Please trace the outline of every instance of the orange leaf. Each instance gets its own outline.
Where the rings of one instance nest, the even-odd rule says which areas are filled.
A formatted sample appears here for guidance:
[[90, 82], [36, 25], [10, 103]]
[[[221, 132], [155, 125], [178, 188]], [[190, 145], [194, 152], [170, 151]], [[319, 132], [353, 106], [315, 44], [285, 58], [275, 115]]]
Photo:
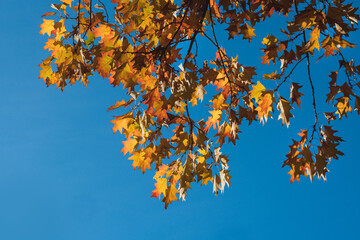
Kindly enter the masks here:
[[62, 2], [70, 6], [71, 6], [71, 2], [74, 0], [61, 0]]
[[125, 156], [128, 153], [132, 153], [134, 149], [138, 142], [136, 142], [138, 141], [132, 138], [128, 138], [127, 140], [121, 142], [125, 145], [124, 146], [121, 151], [122, 152], [123, 152]]
[[118, 132], [122, 133], [123, 129], [127, 129], [129, 125], [129, 123], [131, 123], [135, 120], [132, 117], [132, 113], [128, 113], [128, 114], [120, 116], [115, 116], [117, 117], [113, 120], [109, 122], [114, 123], [114, 127], [112, 128], [114, 133], [117, 131], [120, 131]]
[[56, 15], [56, 13], [52, 12], [48, 12], [44, 14], [40, 17], [53, 16], [51, 15]]
[[39, 33], [44, 35], [46, 32], [50, 37], [51, 35], [51, 33], [54, 29], [54, 20], [51, 20], [43, 19], [44, 22], [40, 25], [41, 29], [41, 31]]
[[132, 165], [135, 170], [136, 166], [138, 169], [142, 169], [142, 171], [143, 175], [146, 171], [146, 169], [151, 169], [150, 164], [151, 158], [147, 158], [144, 151], [139, 151], [141, 152], [134, 152], [132, 156], [128, 158], [131, 160], [133, 160], [133, 164]]
[[124, 99], [121, 101], [116, 101], [118, 102], [114, 105], [108, 108], [107, 111], [113, 110], [123, 106], [127, 103], [124, 101]]
[[163, 177], [165, 173], [166, 173], [169, 168], [168, 165], [164, 165], [163, 163], [163, 165], [159, 167], [159, 169], [156, 173], [153, 178], [155, 179], [158, 178]]
[[206, 126], [204, 130], [205, 132], [209, 130], [212, 126], [215, 130], [216, 126], [221, 118], [221, 115], [222, 111], [220, 110], [215, 110], [213, 111], [208, 111], [210, 112], [212, 116], [211, 115], [206, 123]]
[[255, 109], [258, 113], [258, 117], [263, 123], [264, 124], [269, 116], [271, 117], [270, 111], [273, 111], [273, 106], [272, 108], [273, 100], [273, 95], [269, 93], [266, 93], [261, 99], [259, 102], [258, 107]]
[[113, 57], [106, 55], [108, 54], [103, 54], [102, 56], [98, 58], [98, 64], [97, 71], [100, 73], [98, 74], [104, 78], [108, 76], [112, 67], [113, 59]]
[[214, 10], [215, 15], [217, 18], [221, 18], [220, 10], [218, 6], [214, 0], [210, 0], [210, 4], [209, 2], [210, 7]]

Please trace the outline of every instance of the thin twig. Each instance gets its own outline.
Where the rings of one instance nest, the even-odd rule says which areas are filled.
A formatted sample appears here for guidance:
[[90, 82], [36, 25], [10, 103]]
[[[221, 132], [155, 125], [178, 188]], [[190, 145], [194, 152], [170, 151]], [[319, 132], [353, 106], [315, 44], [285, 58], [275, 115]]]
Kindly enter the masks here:
[[293, 67], [287, 76], [286, 75], [284, 79], [279, 85], [278, 83], [277, 87], [273, 90], [274, 92], [278, 90], [282, 84], [286, 82], [286, 81], [291, 75], [295, 69], [306, 57], [304, 57], [298, 61]]
[[[308, 78], [311, 86], [312, 94], [313, 105], [315, 118], [315, 122], [313, 126], [313, 129], [312, 134], [309, 141], [311, 143], [313, 139], [314, 134], [316, 130], [316, 126], [318, 122], [318, 115], [317, 111], [315, 95], [315, 91], [313, 83], [311, 76], [310, 63], [310, 57], [308, 52], [306, 52], [307, 66]], [[303, 41], [305, 45], [307, 42], [306, 36], [305, 33], [305, 28], [303, 31]], [[294, 0], [295, 4], [295, 9], [297, 14], [299, 14], [298, 8], [297, 5], [296, 0]]]

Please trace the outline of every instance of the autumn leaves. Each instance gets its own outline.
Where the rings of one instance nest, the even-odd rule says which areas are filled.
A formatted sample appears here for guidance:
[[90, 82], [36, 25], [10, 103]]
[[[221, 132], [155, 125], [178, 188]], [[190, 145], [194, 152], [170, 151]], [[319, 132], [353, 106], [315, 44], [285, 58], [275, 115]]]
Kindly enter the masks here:
[[[105, 5], [100, 6], [89, 0], [61, 0], [59, 4], [52, 4], [53, 12], [46, 13], [42, 24], [40, 33], [49, 36], [44, 48], [51, 53], [40, 65], [40, 76], [48, 85], [55, 85], [62, 90], [70, 83], [81, 82], [86, 86], [91, 76], [97, 75], [107, 79], [113, 87], [121, 86], [125, 91], [124, 97], [107, 109], [115, 111], [113, 131], [122, 133], [125, 138], [121, 152], [128, 155], [134, 169], [138, 169], [143, 173], [154, 169], [155, 188], [152, 192], [152, 197], [161, 199], [166, 207], [174, 201], [185, 198], [192, 183], [211, 184], [214, 194], [224, 191], [231, 179], [227, 156], [220, 150], [226, 142], [235, 144], [244, 122], [250, 124], [259, 121], [265, 124], [269, 118], [278, 114], [278, 119], [288, 127], [293, 119], [292, 109], [296, 106], [300, 108], [303, 96], [301, 87], [308, 87], [314, 99], [315, 94], [310, 71], [310, 57], [319, 56], [318, 60], [339, 56], [339, 68], [331, 73], [327, 101], [334, 111], [324, 113], [329, 125], [334, 119], [341, 119], [354, 110], [359, 111], [360, 98], [358, 94], [360, 67], [343, 56], [341, 50], [356, 47], [345, 39], [354, 30], [359, 17], [351, 4], [343, 5], [343, 1], [254, 0], [250, 1], [238, 0], [175, 1], [167, 0], [112, 0], [114, 15], [110, 17]], [[343, 155], [337, 148], [342, 139], [334, 135], [333, 127], [323, 125], [314, 102], [315, 120], [313, 127], [300, 133], [301, 141], [293, 141], [284, 166], [290, 167], [291, 182], [299, 180], [302, 175], [312, 178], [316, 175], [325, 179], [329, 161]], [[218, 39], [215, 24], [224, 25], [230, 39], [240, 37], [250, 43], [255, 36], [256, 25], [277, 14], [287, 17], [280, 38], [266, 32], [259, 48], [263, 54], [256, 68], [239, 62], [238, 57], [232, 57], [226, 53]], [[263, 74], [260, 82], [256, 69], [265, 64], [274, 63], [281, 67], [276, 71]], [[198, 54], [200, 48], [214, 49], [214, 58], [200, 62]], [[308, 79], [296, 79], [296, 72], [301, 65], [306, 69], [307, 61]], [[274, 88], [265, 87], [265, 81], [272, 81]], [[344, 73], [345, 79], [337, 79], [340, 71]], [[199, 38], [203, 38], [209, 44], [199, 44]], [[320, 137], [314, 138], [315, 133]]]

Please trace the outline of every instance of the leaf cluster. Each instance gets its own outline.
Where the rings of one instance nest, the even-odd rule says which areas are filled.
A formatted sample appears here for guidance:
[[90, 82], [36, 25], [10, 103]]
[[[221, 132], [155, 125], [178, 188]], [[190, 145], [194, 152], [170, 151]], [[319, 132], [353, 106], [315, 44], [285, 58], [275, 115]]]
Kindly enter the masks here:
[[[128, 154], [134, 168], [141, 169], [142, 173], [154, 168], [155, 189], [151, 196], [163, 200], [166, 209], [173, 201], [185, 198], [193, 182], [205, 185], [212, 183], [215, 195], [222, 192], [231, 179], [227, 156], [220, 151], [225, 142], [231, 142], [235, 145], [244, 123], [250, 124], [259, 121], [264, 124], [275, 115], [288, 128], [293, 117], [292, 110], [301, 106], [303, 95], [301, 88], [305, 85], [311, 88], [315, 122], [310, 129], [300, 131], [300, 141], [294, 140], [283, 166], [290, 166], [291, 181], [300, 180], [300, 175], [309, 176], [311, 181], [315, 175], [326, 179], [327, 165], [332, 158], [336, 159], [344, 154], [337, 149], [342, 139], [334, 135], [335, 131], [331, 125], [323, 125], [322, 121], [330, 123], [336, 119], [341, 119], [354, 110], [359, 111], [360, 97], [356, 93], [359, 87], [360, 65], [356, 65], [354, 60], [347, 60], [341, 51], [346, 48], [354, 48], [355, 44], [346, 40], [356, 29], [359, 18], [356, 8], [342, 0], [203, 0], [199, 1], [191, 0], [112, 0], [114, 15], [109, 17], [108, 8], [101, 1], [83, 0], [61, 0], [59, 4], [52, 4], [53, 12], [46, 13], [42, 24], [40, 34], [49, 35], [44, 48], [50, 52], [50, 56], [40, 64], [40, 76], [48, 86], [55, 85], [63, 91], [67, 85], [79, 81], [86, 86], [91, 76], [98, 74], [115, 87], [122, 86], [128, 95], [107, 109], [112, 110], [122, 109], [126, 113], [113, 117], [114, 133], [118, 131], [125, 136], [122, 152]], [[252, 42], [258, 24], [266, 21], [276, 15], [287, 17], [286, 29], [281, 29], [282, 34], [278, 37], [270, 33], [262, 41], [263, 49], [260, 64], [280, 64], [278, 71], [257, 76], [257, 69], [240, 62], [237, 56], [229, 56], [217, 39], [217, 25], [224, 26], [229, 39], [241, 37], [245, 41]], [[316, 104], [315, 91], [311, 71], [311, 59], [316, 56], [318, 62], [331, 57], [338, 58], [339, 67], [330, 73], [329, 90], [326, 101], [333, 110], [322, 115]], [[197, 43], [202, 37], [214, 48], [214, 58], [199, 63], [198, 50], [201, 46]], [[306, 65], [308, 78], [301, 82], [293, 82], [292, 77], [300, 64]], [[202, 111], [204, 119], [195, 119], [193, 111]], [[274, 82], [274, 88], [264, 87], [268, 81]], [[344, 72], [345, 79], [338, 79], [339, 72]], [[284, 92], [290, 94], [290, 98], [285, 97]], [[204, 107], [208, 107], [209, 111], [203, 111]], [[320, 136], [315, 140], [316, 133]]]

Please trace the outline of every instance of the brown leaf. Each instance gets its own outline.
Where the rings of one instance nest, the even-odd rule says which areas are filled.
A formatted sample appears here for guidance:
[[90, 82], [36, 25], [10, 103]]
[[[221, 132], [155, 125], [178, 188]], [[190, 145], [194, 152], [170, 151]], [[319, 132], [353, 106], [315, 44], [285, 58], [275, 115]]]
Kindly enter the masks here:
[[292, 105], [295, 101], [297, 105], [300, 109], [300, 107], [301, 102], [300, 97], [303, 96], [305, 95], [301, 93], [300, 94], [299, 89], [303, 87], [297, 83], [293, 82], [292, 83], [290, 90], [290, 95], [291, 103]]
[[290, 104], [290, 102], [285, 99], [281, 97], [280, 98], [278, 102], [277, 107], [277, 108], [280, 112], [278, 119], [280, 120], [281, 118], [282, 122], [282, 125], [286, 124], [287, 127], [289, 127], [290, 123], [289, 119], [294, 116], [290, 113], [291, 108], [292, 109], [293, 109]]

